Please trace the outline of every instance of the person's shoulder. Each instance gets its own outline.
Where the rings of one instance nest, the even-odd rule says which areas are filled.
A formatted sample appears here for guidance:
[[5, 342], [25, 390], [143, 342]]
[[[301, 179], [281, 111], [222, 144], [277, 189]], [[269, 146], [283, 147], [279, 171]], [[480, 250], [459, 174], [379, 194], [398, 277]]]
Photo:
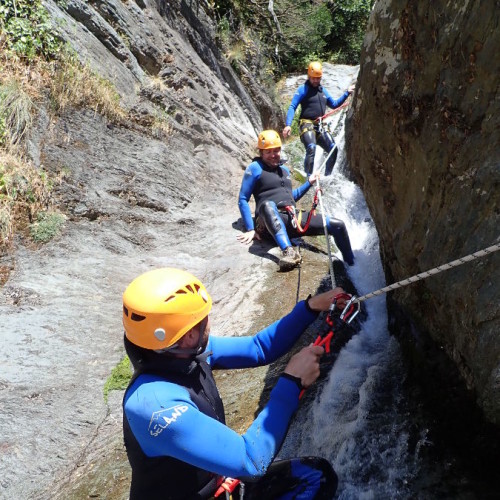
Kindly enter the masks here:
[[298, 86], [296, 90], [296, 95], [301, 95], [305, 93], [307, 91], [308, 87], [308, 81], [306, 81], [306, 82]]
[[156, 375], [148, 374], [141, 374], [133, 383], [127, 391], [124, 402], [125, 407], [128, 408], [149, 406], [151, 404], [156, 404], [160, 399], [164, 403], [168, 400], [175, 400], [189, 398], [189, 393], [183, 386], [176, 384]]
[[280, 167], [284, 172], [287, 176], [290, 176], [291, 175], [291, 171], [288, 167], [284, 165], [280, 165]]
[[245, 171], [245, 175], [252, 175], [254, 176], [260, 174], [262, 171], [262, 165], [259, 158], [257, 157], [252, 160], [252, 161], [247, 167]]

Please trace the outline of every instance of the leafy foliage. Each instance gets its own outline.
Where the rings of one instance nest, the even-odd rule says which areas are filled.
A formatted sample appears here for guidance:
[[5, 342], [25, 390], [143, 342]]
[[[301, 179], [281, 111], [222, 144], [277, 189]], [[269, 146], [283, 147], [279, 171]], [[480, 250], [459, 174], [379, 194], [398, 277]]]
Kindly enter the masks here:
[[361, 50], [363, 39], [372, 5], [374, 0], [337, 0], [331, 8], [332, 21], [334, 26], [327, 39], [328, 44], [336, 54], [336, 62], [341, 63], [354, 64], [358, 62]]
[[268, 9], [270, 3], [266, 0], [253, 0], [249, 2], [241, 0], [223, 0], [212, 2], [214, 11], [219, 21], [219, 43], [227, 54], [231, 54], [231, 48], [243, 41], [257, 43], [260, 47], [259, 56], [268, 59], [272, 62], [274, 76], [291, 71], [303, 71], [310, 60], [315, 59], [353, 64], [358, 62], [365, 29], [374, 0], [339, 0], [326, 2], [318, 0], [277, 0], [273, 3], [275, 17]]
[[47, 10], [42, 5], [41, 0], [1, 0], [0, 7], [0, 29], [6, 40], [7, 48], [12, 50], [17, 54], [29, 60], [31, 60], [37, 56], [41, 56], [48, 60], [56, 56], [61, 47], [61, 43], [52, 26], [50, 20]]

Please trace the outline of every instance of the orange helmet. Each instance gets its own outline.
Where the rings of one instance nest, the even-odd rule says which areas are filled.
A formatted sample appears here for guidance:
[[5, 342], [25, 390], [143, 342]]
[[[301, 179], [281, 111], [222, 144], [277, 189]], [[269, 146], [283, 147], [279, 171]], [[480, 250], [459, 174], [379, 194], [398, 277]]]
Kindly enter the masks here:
[[258, 149], [264, 150], [267, 149], [277, 148], [282, 146], [281, 140], [279, 135], [277, 131], [271, 130], [264, 130], [259, 134], [258, 139]]
[[144, 273], [132, 281], [126, 289], [123, 295], [123, 322], [126, 337], [134, 344], [145, 349], [159, 350], [167, 348], [175, 344], [182, 336], [208, 316], [212, 305], [212, 301], [203, 284], [191, 274], [182, 270], [171, 268], [163, 268]]
[[322, 77], [322, 64], [318, 61], [314, 61], [309, 64], [307, 73], [309, 77], [320, 78]]

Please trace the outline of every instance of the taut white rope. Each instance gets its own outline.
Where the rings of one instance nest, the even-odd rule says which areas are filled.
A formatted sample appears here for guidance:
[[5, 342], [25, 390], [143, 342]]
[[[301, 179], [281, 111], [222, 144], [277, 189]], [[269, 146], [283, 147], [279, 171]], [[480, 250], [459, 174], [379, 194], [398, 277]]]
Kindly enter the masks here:
[[477, 259], [495, 252], [500, 249], [500, 244], [496, 244], [464, 257], [455, 260], [432, 269], [418, 274], [400, 281], [375, 291], [369, 293], [360, 297], [353, 297], [353, 300], [357, 302], [361, 302], [368, 299], [408, 285], [441, 272]]

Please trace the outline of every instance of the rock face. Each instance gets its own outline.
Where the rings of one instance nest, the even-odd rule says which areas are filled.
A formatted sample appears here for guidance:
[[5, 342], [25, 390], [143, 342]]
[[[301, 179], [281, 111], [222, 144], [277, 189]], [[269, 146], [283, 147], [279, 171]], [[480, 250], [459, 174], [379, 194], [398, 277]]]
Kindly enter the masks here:
[[[66, 179], [54, 189], [61, 209], [68, 217], [62, 234], [39, 249], [18, 242], [15, 249], [15, 266], [0, 294], [0, 309], [2, 338], [0, 400], [3, 410], [0, 419], [0, 498], [57, 498], [53, 486], [68, 477], [104, 425], [114, 437], [121, 434], [119, 410], [114, 418], [103, 398], [103, 385], [122, 356], [121, 294], [132, 278], [151, 268], [167, 266], [189, 269], [206, 283], [214, 300], [214, 320], [220, 315], [220, 334], [244, 333], [260, 306], [254, 300], [264, 276], [277, 265], [242, 247], [236, 240], [239, 216], [237, 194], [244, 167], [254, 154], [253, 145], [261, 125], [258, 111], [231, 70], [217, 55], [211, 36], [211, 23], [196, 2], [70, 1], [58, 3], [46, 1], [52, 17], [81, 58], [100, 75], [112, 81], [132, 119], [123, 124], [111, 123], [91, 110], [69, 109], [57, 117], [48, 114], [48, 103], [40, 103], [28, 150], [35, 164]], [[152, 125], [159, 115], [167, 122], [167, 130], [155, 137]], [[106, 498], [112, 498], [113, 481], [108, 482]], [[239, 315], [232, 314], [243, 302], [245, 306]]]
[[[246, 133], [250, 124], [259, 130], [262, 126], [258, 111], [231, 68], [220, 55], [214, 43], [214, 31], [212, 23], [198, 3], [190, 7], [185, 2], [141, 1], [122, 2], [118, 0], [87, 2], [79, 0], [70, 0], [62, 5], [49, 0], [46, 4], [54, 23], [64, 39], [74, 48], [82, 62], [88, 64], [101, 76], [112, 82], [121, 96], [121, 103], [137, 118], [164, 115], [169, 117], [173, 128], [183, 132], [187, 129], [201, 141], [213, 138], [222, 145], [238, 139], [238, 132]], [[233, 124], [227, 128], [223, 125], [229, 121]], [[233, 131], [234, 124], [240, 125]]]
[[[498, 2], [415, 2], [400, 0], [382, 0], [375, 3], [364, 44], [356, 95], [347, 126], [350, 163], [363, 190], [379, 233], [381, 250], [388, 284], [408, 277], [499, 243], [500, 159], [500, 59], [498, 55], [500, 10]], [[456, 364], [462, 377], [489, 421], [500, 425], [500, 251], [394, 292], [394, 303], [410, 317], [414, 327], [422, 334], [429, 334]]]

